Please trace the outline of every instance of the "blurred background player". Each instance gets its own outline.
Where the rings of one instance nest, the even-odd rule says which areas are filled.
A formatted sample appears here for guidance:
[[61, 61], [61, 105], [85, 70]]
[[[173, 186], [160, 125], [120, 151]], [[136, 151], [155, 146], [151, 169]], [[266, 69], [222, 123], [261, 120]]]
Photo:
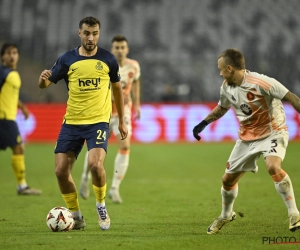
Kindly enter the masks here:
[[222, 211], [220, 216], [214, 220], [207, 230], [207, 234], [217, 234], [225, 224], [232, 221], [236, 218], [236, 214], [233, 210], [233, 205], [238, 193], [238, 180], [247, 172], [251, 172], [255, 173], [258, 171], [257, 160], [263, 155], [268, 172], [274, 182], [276, 190], [283, 200], [288, 210], [289, 222], [289, 231], [294, 231], [300, 229], [300, 218], [299, 211], [296, 205], [292, 183], [290, 177], [281, 167], [282, 162], [285, 156], [286, 150], [288, 143], [288, 134], [284, 109], [281, 99], [291, 104], [298, 113], [300, 113], [300, 99], [279, 82], [273, 78], [255, 72], [251, 72], [245, 69], [245, 58], [239, 50], [235, 49], [228, 49], [221, 53], [218, 59], [218, 67], [220, 74], [224, 79], [223, 83], [221, 87], [219, 103], [204, 120], [194, 127], [193, 134], [196, 139], [200, 141], [201, 137], [198, 134], [209, 124], [221, 118], [232, 107], [240, 123], [240, 128], [238, 133], [239, 137], [233, 149], [226, 165], [225, 173], [222, 178], [223, 184], [221, 188], [222, 202]]
[[19, 51], [17, 45], [12, 43], [4, 43], [1, 49], [1, 56], [2, 66], [0, 66], [0, 150], [4, 150], [9, 146], [12, 150], [11, 162], [17, 183], [17, 193], [20, 195], [37, 195], [41, 194], [41, 190], [35, 189], [28, 186], [26, 181], [25, 174], [24, 145], [16, 121], [15, 121], [18, 109], [20, 108], [26, 120], [29, 116], [29, 113], [26, 107], [19, 99], [19, 94], [21, 85], [21, 81], [19, 73], [16, 70], [19, 58]]
[[[126, 124], [128, 128], [128, 135], [126, 139], [122, 140], [118, 128], [118, 121], [119, 119], [117, 114], [114, 99], [112, 102], [112, 116], [110, 120], [110, 133], [112, 132], [117, 138], [119, 149], [114, 162], [114, 168], [112, 184], [108, 194], [114, 203], [122, 203], [122, 199], [119, 193], [119, 187], [127, 171], [129, 163], [130, 143], [132, 132], [132, 126], [131, 122], [132, 116], [131, 112], [133, 104], [134, 114], [134, 120], [139, 119], [141, 114], [140, 107], [140, 67], [138, 61], [127, 58], [129, 52], [128, 41], [123, 35], [118, 35], [112, 38], [111, 51], [113, 55], [117, 58], [119, 66], [123, 91], [124, 103], [124, 115]], [[89, 196], [89, 181], [90, 177], [88, 165], [87, 166], [88, 151], [85, 157], [84, 167], [81, 179], [80, 190], [80, 195], [86, 200]], [[132, 93], [133, 100], [131, 97]]]
[[113, 94], [118, 114], [120, 118], [118, 125], [121, 139], [125, 139], [127, 135], [127, 130], [124, 119], [124, 104], [119, 72], [119, 67], [116, 58], [109, 52], [97, 46], [98, 41], [100, 37], [100, 31], [101, 25], [99, 20], [93, 17], [85, 17], [79, 23], [79, 29], [78, 34], [81, 40], [81, 45], [76, 48], [61, 55], [51, 70], [44, 70], [41, 74], [39, 80], [39, 88], [45, 88], [53, 83], [57, 83], [60, 79], [65, 79], [68, 89], [68, 97], [66, 113], [64, 117], [60, 132], [55, 149], [55, 172], [62, 196], [67, 206], [72, 213], [75, 221], [74, 229], [81, 229], [87, 226], [80, 210], [77, 189], [71, 174], [73, 166], [86, 140], [89, 152], [88, 159], [88, 165], [92, 175], [93, 188], [96, 199], [96, 209], [98, 217], [98, 222], [101, 229], [106, 230], [110, 228], [110, 218], [107, 212], [105, 203], [106, 189], [106, 173], [104, 167], [104, 162], [106, 154], [109, 130], [109, 122], [111, 114], [111, 90], [113, 90]]

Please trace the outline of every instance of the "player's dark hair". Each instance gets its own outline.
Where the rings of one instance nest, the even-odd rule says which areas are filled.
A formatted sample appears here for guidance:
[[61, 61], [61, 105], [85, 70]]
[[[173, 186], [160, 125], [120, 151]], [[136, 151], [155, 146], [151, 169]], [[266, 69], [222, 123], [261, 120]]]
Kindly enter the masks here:
[[239, 50], [235, 49], [228, 49], [224, 51], [219, 55], [219, 58], [223, 57], [225, 64], [230, 65], [234, 68], [238, 70], [239, 70], [245, 69], [245, 59], [243, 55]]
[[115, 42], [119, 42], [126, 41], [128, 44], [128, 41], [125, 36], [121, 35], [117, 35], [113, 37], [111, 43]]
[[79, 23], [79, 29], [81, 29], [83, 24], [85, 24], [89, 26], [93, 26], [98, 25], [100, 30], [101, 26], [101, 24], [99, 20], [96, 18], [89, 16], [91, 17], [86, 17], [82, 19]]
[[7, 42], [8, 43], [4, 43], [1, 49], [1, 59], [2, 57], [5, 53], [8, 48], [12, 47], [17, 49], [19, 54], [19, 49], [17, 45], [16, 44]]

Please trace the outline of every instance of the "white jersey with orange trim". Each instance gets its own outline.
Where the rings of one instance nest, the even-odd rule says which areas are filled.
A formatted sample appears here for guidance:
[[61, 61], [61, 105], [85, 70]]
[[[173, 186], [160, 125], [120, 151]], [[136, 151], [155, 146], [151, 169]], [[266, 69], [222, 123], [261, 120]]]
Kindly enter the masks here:
[[233, 107], [235, 113], [240, 123], [239, 136], [240, 139], [246, 141], [251, 141], [264, 138], [270, 135], [274, 131], [287, 130], [285, 113], [281, 99], [286, 95], [289, 90], [276, 80], [265, 75], [245, 70], [244, 80], [240, 86], [235, 86], [228, 85], [226, 81], [223, 82], [220, 92], [220, 99], [218, 105], [224, 108], [228, 108]]
[[[126, 58], [124, 63], [123, 66], [119, 65], [119, 70], [121, 78], [121, 83], [123, 91], [124, 103], [124, 111], [128, 113], [129, 112], [131, 112], [132, 103], [131, 94], [132, 84], [134, 81], [139, 79], [141, 74], [140, 70], [140, 66], [138, 62], [137, 61], [132, 59]], [[114, 102], [112, 104], [112, 114], [113, 116], [117, 116], [117, 111]]]

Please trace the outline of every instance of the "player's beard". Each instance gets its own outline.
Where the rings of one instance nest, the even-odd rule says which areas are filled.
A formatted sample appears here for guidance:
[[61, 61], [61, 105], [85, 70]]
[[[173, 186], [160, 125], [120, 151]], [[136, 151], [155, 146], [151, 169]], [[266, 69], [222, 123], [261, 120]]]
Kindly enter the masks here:
[[93, 51], [96, 47], [96, 45], [95, 44], [91, 45], [93, 44], [83, 44], [84, 49], [87, 51]]
[[234, 77], [233, 76], [235, 71], [233, 70], [231, 74], [230, 79], [226, 79], [227, 83], [229, 86], [236, 87], [236, 84], [234, 82]]

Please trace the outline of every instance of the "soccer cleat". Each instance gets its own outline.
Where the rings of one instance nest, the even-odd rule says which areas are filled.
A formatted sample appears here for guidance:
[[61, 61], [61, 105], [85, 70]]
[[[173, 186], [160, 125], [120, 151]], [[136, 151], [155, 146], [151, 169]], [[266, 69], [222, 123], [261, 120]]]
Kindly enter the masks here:
[[111, 198], [113, 202], [117, 204], [121, 204], [122, 202], [122, 198], [120, 197], [119, 190], [115, 188], [112, 188], [110, 189], [108, 194], [109, 198]]
[[17, 191], [18, 195], [39, 195], [43, 192], [41, 190], [32, 188], [27, 186], [26, 188], [21, 189]]
[[105, 207], [102, 206], [97, 208], [98, 220], [99, 225], [102, 230], [108, 230], [110, 227], [110, 218]]
[[90, 178], [88, 175], [87, 179], [85, 176], [82, 176], [80, 186], [80, 190], [79, 192], [82, 198], [84, 199], [88, 199], [89, 195], [90, 197], [89, 182]]
[[289, 221], [290, 219], [289, 224], [289, 229], [291, 232], [295, 232], [296, 230], [300, 229], [300, 215], [292, 215], [291, 217], [290, 215]]
[[74, 219], [74, 225], [73, 230], [80, 230], [85, 228], [86, 224], [84, 219], [82, 215], [82, 217], [81, 220]]
[[217, 234], [225, 224], [232, 221], [236, 219], [236, 213], [234, 212], [232, 212], [231, 216], [226, 219], [225, 219], [220, 216], [214, 220], [214, 222], [209, 226], [207, 230], [207, 234]]

